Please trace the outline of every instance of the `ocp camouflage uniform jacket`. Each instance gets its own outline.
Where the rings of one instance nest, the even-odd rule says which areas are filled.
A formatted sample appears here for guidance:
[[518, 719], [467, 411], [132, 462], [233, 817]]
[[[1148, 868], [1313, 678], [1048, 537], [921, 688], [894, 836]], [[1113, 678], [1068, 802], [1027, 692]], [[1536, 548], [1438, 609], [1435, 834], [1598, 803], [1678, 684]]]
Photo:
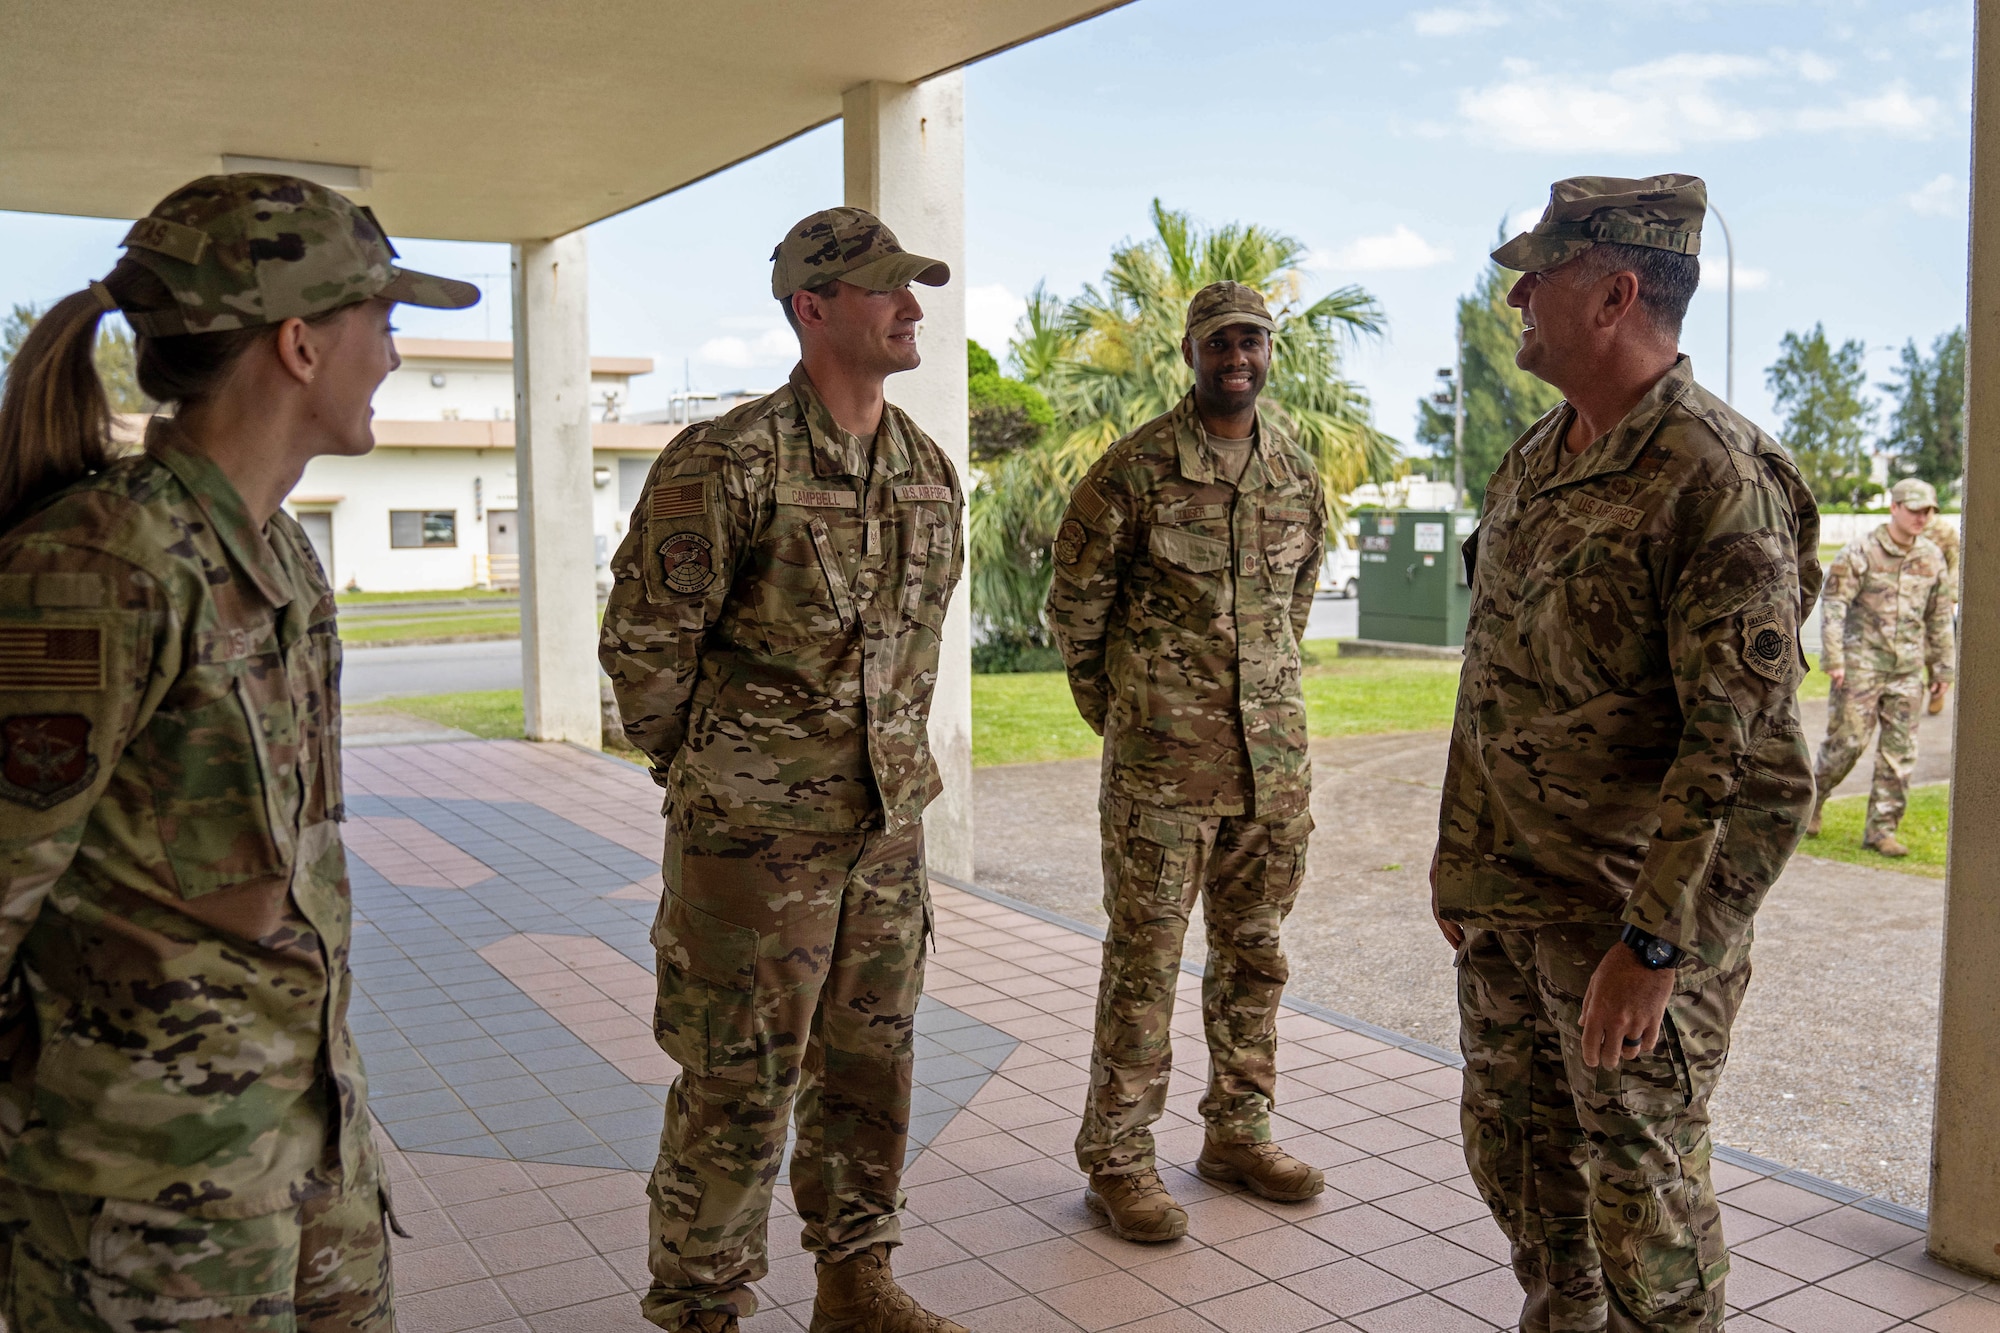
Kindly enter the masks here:
[[1749, 945], [1753, 915], [1796, 844], [1814, 800], [1811, 759], [1794, 696], [1804, 666], [1796, 636], [1819, 588], [1817, 508], [1784, 449], [1697, 384], [1684, 356], [1608, 434], [1574, 457], [1563, 452], [1573, 410], [1561, 403], [1510, 448], [1491, 480], [1477, 541], [1470, 621], [1441, 812], [1437, 896], [1443, 918], [1493, 930], [1582, 921], [1631, 923], [1691, 952], [1703, 965], [1731, 965]]
[[1821, 670], [1861, 670], [1892, 675], [1919, 673], [1928, 665], [1932, 681], [1951, 681], [1954, 667], [1953, 587], [1945, 554], [1930, 538], [1919, 535], [1907, 550], [1894, 545], [1887, 524], [1845, 546], [1829, 567], [1823, 592]]
[[1957, 527], [1945, 521], [1943, 514], [1934, 514], [1921, 533], [1936, 544], [1943, 554], [1946, 565], [1945, 583], [1955, 608], [1962, 592], [1961, 535]]
[[614, 561], [615, 583], [603, 620], [600, 660], [612, 680], [627, 737], [651, 759], [670, 806], [744, 825], [830, 831], [907, 827], [942, 788], [926, 734], [944, 616], [962, 567], [959, 483], [948, 457], [898, 408], [886, 406], [873, 451], [835, 422], [800, 366], [783, 389], [679, 434], [656, 461]]
[[1253, 452], [1236, 487], [1218, 474], [1191, 393], [1174, 408], [1111, 445], [1076, 487], [1055, 543], [1046, 615], [1065, 659], [1073, 695], [1084, 720], [1105, 739], [1105, 793], [1196, 814], [1278, 816], [1306, 810], [1311, 793], [1307, 722], [1301, 684], [1301, 647], [1322, 556], [1325, 502], [1319, 475], [1300, 449], [1260, 413]]
[[0, 1052], [0, 1168], [9, 1179], [53, 1191], [145, 1201], [207, 1217], [247, 1217], [285, 1209], [357, 1171], [369, 1146], [363, 1068], [347, 1027], [351, 902], [342, 845], [335, 602], [299, 525], [281, 512], [260, 532], [222, 471], [181, 444], [171, 423], [155, 422], [145, 454], [122, 461], [70, 489], [0, 539], [0, 964], [9, 988]]

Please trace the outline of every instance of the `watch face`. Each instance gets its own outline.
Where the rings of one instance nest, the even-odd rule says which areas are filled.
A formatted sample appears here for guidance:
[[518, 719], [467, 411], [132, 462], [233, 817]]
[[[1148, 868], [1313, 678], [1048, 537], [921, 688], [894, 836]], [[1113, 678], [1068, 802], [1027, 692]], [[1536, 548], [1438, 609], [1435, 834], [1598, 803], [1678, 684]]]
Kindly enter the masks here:
[[1656, 968], [1666, 965], [1672, 958], [1675, 948], [1665, 940], [1654, 939], [1645, 946], [1646, 961]]

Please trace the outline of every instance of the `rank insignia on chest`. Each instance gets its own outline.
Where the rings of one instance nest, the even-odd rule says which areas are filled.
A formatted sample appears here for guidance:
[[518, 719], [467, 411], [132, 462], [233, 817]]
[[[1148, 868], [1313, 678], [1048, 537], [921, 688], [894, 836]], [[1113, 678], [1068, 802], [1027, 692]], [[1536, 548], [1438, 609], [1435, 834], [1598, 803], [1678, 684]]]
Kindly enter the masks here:
[[98, 771], [97, 759], [88, 751], [92, 721], [80, 714], [15, 715], [0, 721], [0, 796], [39, 810], [48, 810], [88, 788]]
[[1742, 633], [1742, 658], [1750, 669], [1776, 683], [1783, 684], [1792, 678], [1794, 654], [1794, 638], [1769, 612], [1752, 614], [1745, 622]]
[[692, 532], [678, 532], [666, 539], [660, 550], [663, 580], [671, 591], [689, 595], [705, 592], [714, 580], [712, 544], [707, 538]]
[[1065, 566], [1074, 565], [1080, 558], [1087, 539], [1086, 530], [1080, 522], [1072, 519], [1062, 523], [1052, 549], [1056, 560]]

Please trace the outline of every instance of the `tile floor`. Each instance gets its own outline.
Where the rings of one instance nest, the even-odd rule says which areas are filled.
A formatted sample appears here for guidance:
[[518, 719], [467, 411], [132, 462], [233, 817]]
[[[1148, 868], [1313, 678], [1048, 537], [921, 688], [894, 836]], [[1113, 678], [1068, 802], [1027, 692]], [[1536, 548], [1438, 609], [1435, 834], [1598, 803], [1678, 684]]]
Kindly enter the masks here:
[[[413, 1237], [397, 1246], [400, 1325], [406, 1332], [644, 1330], [636, 1293], [646, 1286], [644, 1180], [672, 1067], [651, 1043], [648, 925], [657, 893], [658, 790], [631, 766], [566, 747], [487, 742], [352, 749], [347, 758], [356, 908], [357, 1033], [366, 1053], [401, 1219]], [[1519, 1300], [1500, 1237], [1464, 1176], [1450, 1055], [1325, 1011], [1296, 1007], [1281, 1019], [1280, 1138], [1328, 1172], [1326, 1195], [1306, 1205], [1275, 1205], [1203, 1182], [1187, 1169], [1200, 1149], [1198, 978], [1184, 976], [1175, 1030], [1184, 1063], [1158, 1136], [1171, 1187], [1191, 1213], [1191, 1236], [1165, 1248], [1120, 1243], [1085, 1210], [1069, 1149], [1087, 1060], [1099, 944], [1086, 929], [968, 887], [936, 883], [937, 937], [919, 1021], [919, 1077], [900, 1275], [925, 1302], [983, 1333], [1051, 1330], [1438, 1333], [1511, 1327]], [[2000, 1333], [2000, 1290], [1924, 1259], [1920, 1216], [1725, 1148], [1714, 1167], [1733, 1253], [1731, 1331]], [[773, 1263], [748, 1333], [804, 1329], [809, 1319], [813, 1276], [782, 1186], [771, 1232]]]

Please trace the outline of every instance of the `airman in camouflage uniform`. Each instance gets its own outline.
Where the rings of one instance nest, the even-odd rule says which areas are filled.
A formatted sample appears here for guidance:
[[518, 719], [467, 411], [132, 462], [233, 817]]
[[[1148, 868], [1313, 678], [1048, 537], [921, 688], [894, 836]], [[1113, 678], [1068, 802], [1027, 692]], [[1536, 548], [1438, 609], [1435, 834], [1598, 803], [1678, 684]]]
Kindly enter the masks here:
[[[363, 1066], [348, 1028], [351, 899], [340, 834], [339, 664], [334, 599], [301, 527], [281, 510], [259, 526], [229, 476], [170, 419], [154, 420], [142, 451], [71, 487], [0, 537], [0, 1106], [0, 1210], [12, 1254], [4, 1308], [13, 1329], [320, 1331], [393, 1329], [382, 1166], [370, 1135]], [[398, 270], [375, 222], [336, 194], [288, 177], [206, 177], [175, 193], [130, 230], [128, 257], [165, 278], [176, 305], [127, 311], [142, 338], [277, 324], [374, 297], [463, 307], [477, 289]], [[92, 288], [108, 309], [119, 299], [101, 282]]]
[[[1198, 381], [1181, 403], [1112, 445], [1076, 488], [1055, 541], [1047, 612], [1083, 719], [1105, 738], [1101, 809], [1107, 933], [1087, 1101], [1075, 1151], [1092, 1184], [1087, 1198], [1124, 1238], [1157, 1242], [1185, 1233], [1186, 1218], [1157, 1179], [1151, 1125], [1163, 1111], [1171, 1068], [1170, 1025], [1186, 924], [1197, 896], [1203, 901], [1210, 947], [1202, 1001], [1212, 1075], [1201, 1109], [1208, 1130], [1201, 1171], [1283, 1200], [1309, 1197], [1322, 1187], [1321, 1173], [1270, 1143], [1278, 1008], [1288, 970], [1278, 933], [1299, 891], [1312, 817], [1300, 650], [1323, 549], [1325, 498], [1317, 470], [1269, 414], [1256, 411], [1275, 324], [1255, 289], [1224, 282], [1206, 288], [1191, 301], [1184, 349]], [[1246, 434], [1230, 440], [1213, 432], [1223, 399]]]
[[[1512, 1244], [1527, 1333], [1720, 1329], [1728, 1259], [1709, 1173], [1708, 1103], [1747, 982], [1753, 915], [1796, 844], [1812, 801], [1811, 770], [1794, 697], [1802, 669], [1796, 633], [1817, 592], [1817, 509], [1781, 446], [1698, 385], [1674, 341], [1699, 269], [1646, 254], [1695, 255], [1706, 190], [1695, 177], [1581, 178], [1557, 183], [1541, 222], [1494, 253], [1496, 263], [1525, 272], [1510, 299], [1527, 313], [1521, 363], [1544, 377], [1589, 381], [1594, 363], [1568, 349], [1600, 347], [1576, 333], [1616, 298], [1626, 313], [1617, 335], [1665, 373], [1630, 383], [1637, 402], [1593, 439], [1568, 399], [1542, 418], [1505, 455], [1487, 488], [1486, 515], [1468, 550], [1473, 598], [1433, 867], [1434, 911], [1458, 952], [1465, 1150], [1476, 1184]], [[1619, 1010], [1615, 992], [1665, 1007]]]
[[[1946, 564], [1946, 584], [1952, 599], [1953, 624], [1955, 629], [1957, 605], [1962, 594], [1961, 555], [1961, 538], [1958, 528], [1947, 521], [1941, 513], [1934, 513], [1921, 534], [1938, 546], [1944, 556]], [[1942, 713], [1945, 701], [1945, 692], [1932, 690], [1926, 712], [1934, 715]]]
[[[1823, 594], [1821, 668], [1834, 678], [1827, 733], [1815, 767], [1819, 804], [1846, 778], [1879, 726], [1880, 736], [1863, 838], [1863, 845], [1891, 857], [1907, 856], [1907, 849], [1894, 835], [1906, 810], [1909, 779], [1917, 756], [1916, 735], [1929, 668], [1931, 698], [1941, 700], [1954, 670], [1954, 585], [1947, 556], [1925, 533], [1935, 507], [1934, 488], [1920, 479], [1906, 478], [1892, 489], [1892, 520], [1846, 546], [1830, 565]], [[1821, 814], [1817, 804], [1806, 833], [1818, 835]]]
[[[766, 1273], [765, 1226], [788, 1124], [799, 1125], [791, 1175], [807, 1248], [820, 1258], [821, 1296], [811, 1328], [876, 1333], [959, 1328], [922, 1312], [888, 1280], [886, 1252], [897, 1243], [913, 1078], [913, 1031], [929, 916], [921, 813], [942, 787], [926, 736], [943, 620], [962, 568], [961, 486], [949, 460], [901, 409], [885, 404], [872, 441], [840, 426], [802, 361], [785, 388], [680, 434], [656, 461], [617, 555], [601, 650], [629, 737], [667, 792], [666, 891], [652, 937], [658, 952], [657, 1039], [681, 1069], [669, 1095], [659, 1160], [650, 1182], [652, 1283], [643, 1313], [664, 1328], [728, 1329], [757, 1309], [750, 1285]], [[915, 312], [906, 284], [948, 281], [946, 265], [904, 252], [884, 225], [861, 210], [833, 209], [795, 225], [774, 256], [773, 292], [782, 300], [841, 281], [843, 302], [897, 291]], [[828, 1277], [862, 1266], [883, 1285], [883, 1315], [840, 1316]]]

